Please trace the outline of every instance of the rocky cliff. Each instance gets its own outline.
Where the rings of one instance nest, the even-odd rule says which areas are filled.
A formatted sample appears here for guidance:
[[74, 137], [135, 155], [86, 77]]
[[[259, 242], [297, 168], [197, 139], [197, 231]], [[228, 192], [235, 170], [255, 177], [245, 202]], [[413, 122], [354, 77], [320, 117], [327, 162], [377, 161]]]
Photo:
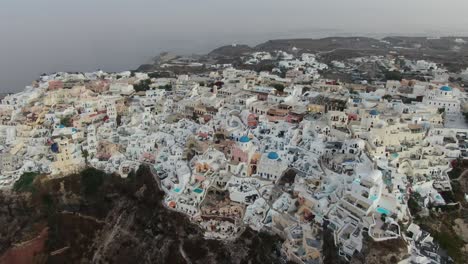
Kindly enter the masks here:
[[[263, 233], [258, 234], [249, 229], [238, 239], [226, 242], [204, 239], [201, 230], [184, 215], [165, 208], [161, 202], [163, 195], [149, 169], [142, 166], [132, 178], [124, 179], [90, 169], [83, 173], [59, 179], [48, 180], [41, 176], [35, 180], [31, 193], [2, 193], [0, 202], [9, 206], [0, 208], [0, 224], [3, 228], [0, 243], [0, 263], [11, 263], [12, 250], [19, 255], [29, 252], [28, 263], [208, 263], [280, 263], [278, 248], [281, 242], [279, 238]], [[38, 236], [45, 228], [49, 231], [42, 235], [45, 241], [44, 247], [21, 247], [21, 243], [36, 241]], [[89, 182], [84, 175], [94, 175], [103, 180]]]

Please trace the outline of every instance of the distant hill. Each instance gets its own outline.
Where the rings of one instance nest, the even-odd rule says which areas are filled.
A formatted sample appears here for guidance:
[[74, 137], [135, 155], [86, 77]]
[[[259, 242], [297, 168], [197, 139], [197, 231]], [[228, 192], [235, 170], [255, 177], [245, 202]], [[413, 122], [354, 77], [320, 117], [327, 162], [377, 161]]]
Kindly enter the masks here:
[[[222, 46], [213, 50], [207, 54], [197, 58], [202, 63], [219, 63], [217, 64], [230, 63], [236, 66], [243, 64], [241, 58], [247, 54], [257, 51], [265, 51], [270, 52], [278, 50], [299, 54], [306, 52], [318, 54], [323, 61], [328, 63], [333, 60], [344, 60], [357, 57], [365, 56], [394, 54], [404, 56], [410, 59], [421, 59], [430, 60], [444, 65], [451, 71], [455, 72], [468, 67], [468, 37], [444, 37], [438, 38], [416, 37], [394, 36], [378, 39], [356, 36], [358, 37], [330, 37], [318, 39], [282, 39], [270, 40], [252, 47], [242, 44]], [[149, 71], [158, 69], [158, 65], [163, 57], [166, 62], [172, 57], [165, 53], [155, 59], [153, 64], [143, 65], [138, 69]]]
[[445, 37], [437, 38], [415, 37], [393, 36], [391, 37], [387, 37], [383, 39], [383, 40], [388, 42], [394, 46], [404, 47], [409, 48], [416, 48], [442, 50], [448, 50], [453, 49], [454, 46], [458, 46], [468, 48], [465, 43], [468, 43], [468, 37]]
[[290, 50], [293, 48], [310, 52], [314, 52], [329, 51], [335, 49], [374, 49], [385, 48], [388, 46], [380, 40], [364, 37], [328, 37], [330, 38], [314, 39], [287, 39], [271, 40], [256, 46], [255, 49], [260, 50], [270, 51], [275, 50]]
[[226, 45], [228, 46], [223, 46], [215, 49], [206, 55], [209, 57], [220, 57], [218, 56], [225, 57], [231, 57], [244, 55], [244, 54], [253, 52], [255, 50], [247, 45]]

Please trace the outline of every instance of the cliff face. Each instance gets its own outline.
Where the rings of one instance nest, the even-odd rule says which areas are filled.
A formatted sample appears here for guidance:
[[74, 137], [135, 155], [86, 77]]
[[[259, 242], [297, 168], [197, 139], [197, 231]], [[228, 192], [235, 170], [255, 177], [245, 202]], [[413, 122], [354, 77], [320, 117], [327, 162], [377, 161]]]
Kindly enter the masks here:
[[[184, 215], [167, 209], [162, 204], [163, 193], [159, 188], [149, 169], [142, 166], [131, 179], [122, 179], [114, 176], [106, 175], [103, 180], [93, 192], [87, 192], [83, 175], [72, 175], [62, 179], [46, 181], [36, 180], [33, 193], [25, 195], [9, 194], [1, 194], [3, 201], [9, 200], [10, 210], [2, 208], [0, 212], [0, 225], [5, 228], [0, 239], [0, 255], [4, 255], [15, 243], [36, 238], [40, 230], [48, 227], [48, 234], [44, 249], [30, 259], [33, 263], [110, 263], [276, 263], [280, 261], [277, 249], [281, 241], [276, 237], [247, 230], [238, 240], [225, 242], [204, 239], [201, 230]], [[41, 229], [35, 227], [34, 223], [40, 223]]]

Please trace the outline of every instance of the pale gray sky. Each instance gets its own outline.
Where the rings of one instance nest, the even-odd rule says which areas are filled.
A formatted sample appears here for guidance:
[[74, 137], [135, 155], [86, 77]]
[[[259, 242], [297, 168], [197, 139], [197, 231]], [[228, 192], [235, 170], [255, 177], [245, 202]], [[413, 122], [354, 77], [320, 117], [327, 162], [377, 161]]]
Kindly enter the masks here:
[[181, 53], [206, 52], [221, 45], [236, 43], [256, 44], [273, 38], [316, 37], [356, 34], [363, 35], [418, 34], [468, 35], [468, 0], [287, 0], [106, 0], [0, 0], [0, 92], [20, 90], [43, 72], [68, 71], [91, 71], [99, 68], [108, 71], [134, 69], [162, 51], [172, 51]]

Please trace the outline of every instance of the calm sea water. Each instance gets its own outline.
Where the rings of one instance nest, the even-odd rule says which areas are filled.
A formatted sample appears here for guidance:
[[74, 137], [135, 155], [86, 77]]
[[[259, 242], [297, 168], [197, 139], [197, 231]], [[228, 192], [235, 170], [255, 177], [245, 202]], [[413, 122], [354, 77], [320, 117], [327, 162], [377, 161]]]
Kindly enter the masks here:
[[135, 69], [140, 65], [148, 62], [156, 55], [164, 51], [168, 51], [180, 54], [204, 54], [217, 47], [234, 43], [254, 46], [270, 39], [299, 38], [319, 38], [331, 36], [360, 36], [383, 37], [383, 34], [375, 33], [348, 33], [332, 29], [316, 29], [312, 30], [302, 30], [283, 32], [264, 32], [260, 34], [232, 34], [228, 33], [212, 35], [198, 35], [194, 33], [177, 37], [160, 35], [154, 36], [141, 35], [116, 37], [109, 39], [105, 38], [92, 40], [84, 38], [79, 34], [72, 39], [64, 42], [56, 43], [55, 39], [61, 36], [52, 36], [46, 39], [22, 42], [17, 45], [11, 45], [0, 50], [0, 93], [21, 91], [41, 74], [62, 71], [77, 72], [94, 71], [100, 69], [111, 72]]

